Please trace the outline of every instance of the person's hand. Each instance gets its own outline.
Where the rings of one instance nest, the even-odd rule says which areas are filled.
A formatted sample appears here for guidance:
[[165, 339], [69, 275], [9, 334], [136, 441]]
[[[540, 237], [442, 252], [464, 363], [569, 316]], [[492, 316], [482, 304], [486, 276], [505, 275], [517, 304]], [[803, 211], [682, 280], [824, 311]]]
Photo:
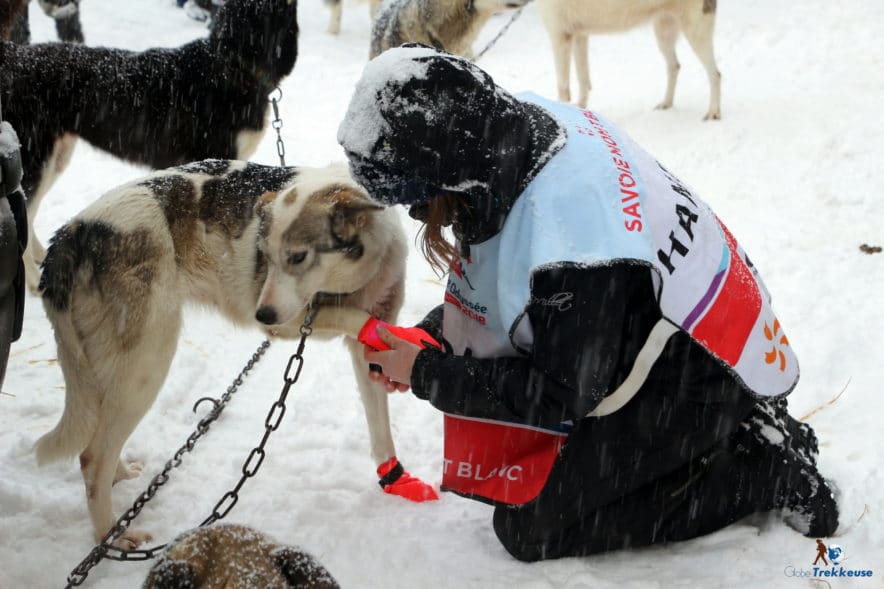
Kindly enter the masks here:
[[[418, 351], [428, 346], [442, 347], [431, 335], [421, 328], [392, 326], [375, 318], [370, 318], [362, 327], [357, 339], [366, 346], [365, 353], [365, 359], [371, 364], [369, 374], [370, 379], [375, 382], [383, 384], [388, 393], [397, 392], [404, 392], [409, 390], [411, 368]], [[400, 357], [397, 361], [400, 365], [401, 372], [407, 370], [408, 381], [398, 381], [387, 373], [380, 362], [375, 362], [369, 358], [369, 354], [387, 351], [391, 351], [395, 348], [399, 348], [406, 352], [401, 345], [409, 345], [418, 349], [410, 360]]]
[[388, 392], [405, 391], [410, 387], [411, 373], [416, 357], [422, 348], [410, 342], [395, 336], [383, 325], [378, 325], [376, 331], [378, 337], [390, 349], [381, 351], [376, 351], [366, 346], [364, 354], [365, 360], [371, 364], [375, 364], [381, 367], [384, 374], [372, 373], [371, 378], [376, 382], [384, 382]]
[[[378, 370], [369, 370], [369, 378], [374, 382], [382, 384], [388, 393], [399, 392], [406, 392], [410, 389], [409, 385], [397, 382], [394, 381]], [[366, 351], [370, 350], [368, 347]]]

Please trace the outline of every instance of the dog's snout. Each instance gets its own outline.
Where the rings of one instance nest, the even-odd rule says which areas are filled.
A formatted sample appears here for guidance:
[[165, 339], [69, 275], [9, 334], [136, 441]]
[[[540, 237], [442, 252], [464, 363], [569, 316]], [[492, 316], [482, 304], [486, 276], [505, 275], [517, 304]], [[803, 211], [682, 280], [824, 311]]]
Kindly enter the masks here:
[[278, 315], [274, 307], [265, 305], [257, 309], [255, 316], [256, 320], [267, 325], [276, 325], [278, 322]]

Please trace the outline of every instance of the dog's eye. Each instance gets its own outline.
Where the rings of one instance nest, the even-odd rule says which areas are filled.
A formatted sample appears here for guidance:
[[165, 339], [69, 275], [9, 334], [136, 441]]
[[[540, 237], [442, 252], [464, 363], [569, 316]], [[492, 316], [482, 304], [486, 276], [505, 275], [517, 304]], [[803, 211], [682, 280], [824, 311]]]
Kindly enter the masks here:
[[306, 259], [307, 254], [306, 250], [301, 252], [297, 252], [289, 253], [287, 260], [288, 263], [292, 265], [297, 265], [301, 263]]

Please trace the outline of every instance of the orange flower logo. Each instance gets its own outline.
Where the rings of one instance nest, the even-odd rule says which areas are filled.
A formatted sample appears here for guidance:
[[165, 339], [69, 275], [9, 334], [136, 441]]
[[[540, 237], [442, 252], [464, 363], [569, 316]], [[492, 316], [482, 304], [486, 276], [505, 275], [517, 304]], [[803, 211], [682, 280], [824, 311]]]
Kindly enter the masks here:
[[769, 352], [765, 352], [765, 362], [772, 365], [779, 357], [779, 370], [784, 373], [786, 366], [786, 357], [783, 351], [778, 348], [778, 344], [784, 346], [789, 346], [788, 338], [780, 330], [780, 324], [776, 318], [771, 329], [765, 322], [764, 329], [765, 338], [773, 343], [772, 348]]

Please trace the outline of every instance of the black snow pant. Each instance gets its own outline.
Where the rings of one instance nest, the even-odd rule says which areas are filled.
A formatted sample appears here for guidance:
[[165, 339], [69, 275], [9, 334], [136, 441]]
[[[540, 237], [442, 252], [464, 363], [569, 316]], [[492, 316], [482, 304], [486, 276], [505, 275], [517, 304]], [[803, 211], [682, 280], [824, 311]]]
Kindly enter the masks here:
[[608, 503], [589, 507], [594, 489], [573, 488], [554, 478], [564, 472], [554, 470], [540, 495], [533, 501], [522, 506], [497, 506], [494, 515], [494, 529], [503, 546], [517, 559], [527, 561], [586, 555], [620, 549], [689, 539], [713, 532], [753, 513], [785, 508], [797, 519], [789, 524], [810, 536], [829, 536], [837, 526], [837, 509], [832, 492], [816, 469], [817, 442], [812, 428], [789, 417], [784, 400], [759, 402], [732, 434], [683, 466]]

